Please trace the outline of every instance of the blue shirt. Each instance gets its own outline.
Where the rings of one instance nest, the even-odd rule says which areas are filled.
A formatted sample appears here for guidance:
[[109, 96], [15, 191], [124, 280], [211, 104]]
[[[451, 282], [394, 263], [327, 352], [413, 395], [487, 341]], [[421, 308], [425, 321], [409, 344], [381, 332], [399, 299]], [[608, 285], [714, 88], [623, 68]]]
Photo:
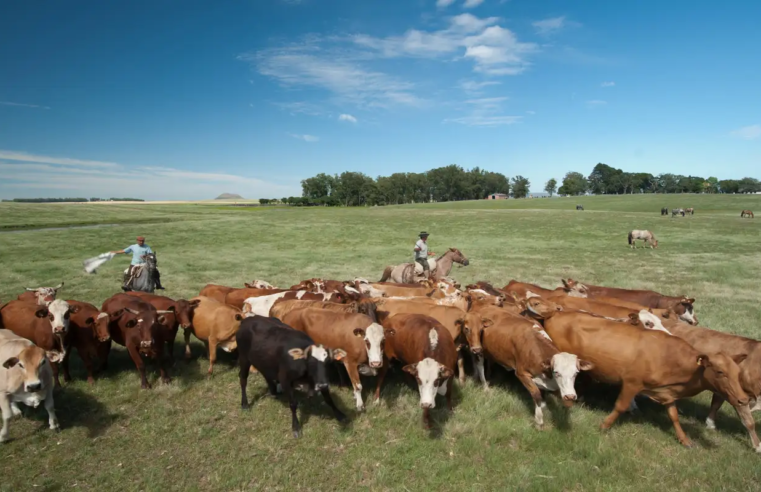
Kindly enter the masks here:
[[133, 257], [130, 265], [138, 265], [146, 262], [140, 257], [148, 253], [153, 253], [152, 249], [147, 245], [142, 246], [135, 244], [124, 249], [124, 253], [132, 253]]

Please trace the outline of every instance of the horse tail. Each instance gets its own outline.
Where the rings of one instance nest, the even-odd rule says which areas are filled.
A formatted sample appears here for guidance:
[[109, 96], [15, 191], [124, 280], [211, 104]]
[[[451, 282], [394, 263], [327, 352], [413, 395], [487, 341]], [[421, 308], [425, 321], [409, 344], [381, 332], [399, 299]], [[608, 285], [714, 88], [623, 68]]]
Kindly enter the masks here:
[[629, 245], [632, 245], [633, 243], [633, 231], [630, 231], [628, 235], [628, 241]]
[[393, 266], [387, 266], [384, 271], [382, 277], [379, 281], [379, 282], [383, 282], [387, 281], [390, 277], [392, 273], [393, 269]]

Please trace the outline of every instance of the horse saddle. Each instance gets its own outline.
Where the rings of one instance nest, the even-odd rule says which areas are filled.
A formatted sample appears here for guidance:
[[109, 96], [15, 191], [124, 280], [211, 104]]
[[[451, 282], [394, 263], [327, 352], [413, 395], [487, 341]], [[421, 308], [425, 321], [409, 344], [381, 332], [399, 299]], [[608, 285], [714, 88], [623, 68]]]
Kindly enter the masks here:
[[[424, 274], [423, 273], [423, 268], [421, 264], [416, 261], [416, 262], [413, 263], [415, 268], [415, 274], [419, 276]], [[432, 272], [436, 267], [436, 261], [433, 259], [428, 259], [429, 270]]]

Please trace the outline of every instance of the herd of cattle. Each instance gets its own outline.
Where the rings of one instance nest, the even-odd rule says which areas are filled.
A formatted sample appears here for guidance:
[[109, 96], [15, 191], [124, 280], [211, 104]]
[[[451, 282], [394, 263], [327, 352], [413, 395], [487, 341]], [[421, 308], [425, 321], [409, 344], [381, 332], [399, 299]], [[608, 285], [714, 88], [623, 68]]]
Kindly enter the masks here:
[[208, 349], [210, 375], [219, 349], [238, 352], [242, 408], [249, 408], [246, 390], [249, 373], [260, 372], [273, 396], [282, 391], [290, 403], [293, 435], [301, 435], [294, 390], [319, 391], [339, 421], [346, 418], [333, 402], [329, 389], [330, 366], [339, 362], [348, 374], [358, 412], [364, 409], [362, 377], [376, 376], [373, 400], [379, 401], [384, 377], [394, 360], [417, 381], [424, 424], [430, 426], [429, 410], [435, 407], [437, 394], [445, 397], [450, 410], [453, 380], [466, 381], [464, 358], [471, 358], [475, 379], [486, 387], [493, 363], [513, 371], [534, 400], [536, 426], [543, 427], [544, 392], [558, 394], [566, 408], [577, 400], [576, 379], [582, 371], [590, 392], [599, 383], [621, 387], [613, 410], [600, 425], [608, 429], [621, 413], [635, 408], [635, 396], [642, 395], [666, 406], [680, 443], [692, 445], [679, 423], [676, 401], [710, 390], [714, 395], [705, 424], [712, 429], [718, 408], [728, 399], [747, 429], [755, 451], [761, 452], [751, 411], [761, 409], [761, 342], [700, 327], [690, 298], [665, 296], [656, 292], [595, 286], [565, 278], [556, 290], [511, 280], [502, 290], [482, 281], [463, 288], [450, 279], [411, 284], [372, 282], [359, 278], [349, 281], [311, 279], [282, 290], [259, 280], [240, 288], [209, 284], [194, 299], [182, 300], [136, 292], [115, 294], [98, 307], [84, 302], [56, 299], [59, 287], [31, 289], [0, 308], [0, 398], [3, 422], [0, 441], [7, 440], [9, 418], [19, 414], [18, 402], [36, 407], [44, 401], [51, 429], [59, 429], [53, 402], [53, 388], [59, 386], [59, 366], [66, 382], [70, 380], [68, 361], [74, 348], [83, 360], [89, 384], [96, 373], [106, 368], [112, 341], [126, 348], [140, 375], [142, 388], [149, 388], [144, 358], [156, 359], [162, 382], [169, 383], [174, 354], [174, 342], [180, 327], [184, 332], [186, 358], [190, 358], [190, 335], [202, 341]]

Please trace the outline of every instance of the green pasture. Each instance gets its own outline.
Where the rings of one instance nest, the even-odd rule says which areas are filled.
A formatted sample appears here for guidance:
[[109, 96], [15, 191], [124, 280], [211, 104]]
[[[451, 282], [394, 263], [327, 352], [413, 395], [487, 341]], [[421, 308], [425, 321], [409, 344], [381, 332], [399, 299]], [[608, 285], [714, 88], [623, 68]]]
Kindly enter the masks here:
[[[334, 397], [350, 418], [347, 425], [338, 424], [320, 397], [301, 397], [302, 439], [292, 439], [287, 402], [265, 397], [266, 388], [260, 376], [249, 378], [250, 411], [241, 411], [235, 356], [222, 353], [213, 378], [206, 375], [208, 361], [202, 344], [193, 340], [193, 361], [184, 363], [181, 343], [176, 344], [172, 385], [160, 385], [155, 365], [148, 363], [154, 390], [141, 390], [136, 369], [123, 349], [112, 351], [111, 368], [89, 387], [77, 355], [72, 356], [74, 380], [55, 394], [62, 433], [49, 432], [44, 409], [24, 409], [24, 416], [11, 420], [11, 442], [0, 446], [0, 490], [614, 490], [757, 490], [761, 481], [761, 457], [753, 452], [745, 430], [727, 404], [719, 414], [716, 432], [703, 427], [710, 399], [707, 394], [678, 403], [685, 432], [697, 445], [691, 450], [679, 446], [664, 408], [642, 400], [640, 414], [623, 416], [609, 432], [601, 433], [597, 427], [613, 405], [615, 390], [583, 395], [583, 400], [568, 413], [551, 395], [543, 432], [533, 428], [533, 402], [512, 374], [495, 368], [491, 390], [485, 391], [470, 377], [463, 388], [455, 384], [455, 412], [436, 407], [434, 430], [423, 430], [416, 386], [398, 370], [386, 380], [379, 405], [369, 404], [375, 378], [362, 378], [368, 411], [357, 414], [350, 388], [333, 388]], [[0, 301], [12, 300], [23, 288], [67, 282], [59, 297], [100, 304], [119, 289], [120, 274], [129, 261], [120, 256], [89, 276], [82, 271], [82, 259], [130, 245], [140, 233], [157, 252], [167, 296], [190, 298], [209, 282], [237, 286], [257, 278], [285, 287], [309, 277], [378, 279], [385, 265], [409, 261], [418, 231], [430, 231], [429, 248], [436, 253], [457, 246], [471, 261], [468, 267], [455, 267], [451, 275], [464, 284], [485, 279], [500, 287], [513, 278], [555, 287], [563, 276], [594, 283], [693, 296], [701, 325], [761, 339], [761, 220], [740, 219], [742, 208], [761, 212], [761, 196], [641, 195], [467, 202], [350, 209], [123, 204], [0, 204]], [[653, 230], [660, 242], [658, 250], [628, 248], [626, 237], [629, 229]], [[672, 218], [659, 216], [661, 207], [695, 207], [695, 216]], [[107, 227], [40, 230], [34, 228], [111, 224]], [[585, 212], [574, 211], [576, 203], [585, 205]]]

